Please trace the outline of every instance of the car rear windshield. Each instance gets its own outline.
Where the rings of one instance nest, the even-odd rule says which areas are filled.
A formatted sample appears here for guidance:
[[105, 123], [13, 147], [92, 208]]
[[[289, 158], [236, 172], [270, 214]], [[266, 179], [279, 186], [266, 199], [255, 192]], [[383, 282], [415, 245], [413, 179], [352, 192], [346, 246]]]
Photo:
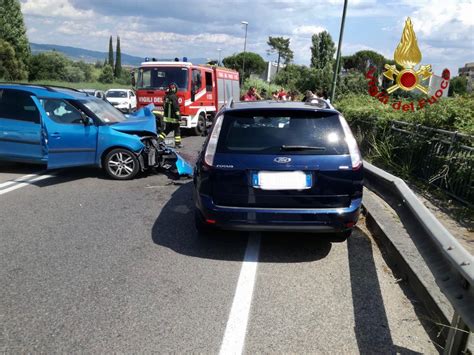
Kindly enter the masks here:
[[338, 114], [318, 111], [274, 110], [264, 111], [260, 110], [235, 111], [225, 114], [217, 148], [217, 153], [266, 154], [284, 154], [335, 155], [349, 154], [342, 127], [339, 120]]
[[106, 97], [111, 98], [127, 98], [127, 92], [125, 91], [107, 91], [106, 96]]

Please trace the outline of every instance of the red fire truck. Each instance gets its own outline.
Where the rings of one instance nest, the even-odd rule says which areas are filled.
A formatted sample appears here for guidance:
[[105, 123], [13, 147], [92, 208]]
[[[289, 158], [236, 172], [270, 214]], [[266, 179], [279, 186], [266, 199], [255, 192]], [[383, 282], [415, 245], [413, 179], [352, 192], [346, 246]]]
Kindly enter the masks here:
[[137, 109], [152, 103], [156, 106], [155, 114], [159, 119], [163, 112], [163, 98], [168, 85], [173, 82], [178, 85], [178, 101], [180, 105], [181, 117], [181, 127], [194, 130], [197, 135], [205, 135], [207, 125], [211, 124], [215, 114], [231, 97], [238, 102], [240, 97], [239, 72], [230, 69], [207, 65], [194, 65], [190, 62], [166, 61], [150, 61], [142, 63], [138, 70], [138, 76], [136, 82]]

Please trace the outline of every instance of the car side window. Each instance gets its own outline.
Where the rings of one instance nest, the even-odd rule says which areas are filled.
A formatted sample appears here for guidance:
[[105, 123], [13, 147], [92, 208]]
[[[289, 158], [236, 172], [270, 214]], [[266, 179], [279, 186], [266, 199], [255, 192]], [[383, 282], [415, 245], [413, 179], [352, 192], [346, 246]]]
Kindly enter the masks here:
[[54, 99], [42, 99], [41, 101], [45, 110], [48, 115], [54, 122], [62, 124], [82, 124], [82, 114], [76, 108], [66, 101], [62, 100]]
[[130, 91], [130, 97], [134, 97], [135, 95], [133, 91]]
[[35, 123], [40, 123], [40, 116], [39, 111], [35, 103], [31, 97], [31, 94], [20, 90], [0, 89], [0, 118], [2, 118]]

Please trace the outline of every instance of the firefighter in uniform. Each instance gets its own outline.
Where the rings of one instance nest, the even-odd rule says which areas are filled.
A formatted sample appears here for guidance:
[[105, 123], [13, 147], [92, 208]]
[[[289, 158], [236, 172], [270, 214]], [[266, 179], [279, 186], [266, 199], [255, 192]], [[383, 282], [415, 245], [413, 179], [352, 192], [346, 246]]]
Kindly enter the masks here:
[[182, 147], [181, 141], [180, 124], [180, 118], [181, 118], [178, 100], [176, 93], [177, 93], [177, 86], [174, 82], [168, 85], [168, 89], [164, 98], [164, 102], [163, 106], [164, 110], [163, 114], [164, 128], [160, 134], [159, 137], [161, 141], [164, 141], [167, 135], [172, 131], [174, 131], [175, 147], [180, 148]]

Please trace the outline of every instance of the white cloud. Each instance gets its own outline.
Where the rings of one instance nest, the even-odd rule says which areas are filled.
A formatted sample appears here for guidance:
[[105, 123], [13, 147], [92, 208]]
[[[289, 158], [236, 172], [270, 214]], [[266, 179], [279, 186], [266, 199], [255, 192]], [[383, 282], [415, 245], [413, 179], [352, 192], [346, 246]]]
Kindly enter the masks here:
[[326, 30], [325, 28], [321, 26], [307, 25], [303, 25], [297, 27], [293, 29], [292, 33], [296, 35], [307, 35], [312, 36], [313, 34], [317, 34]]
[[23, 14], [28, 15], [36, 16], [53, 17], [68, 18], [78, 20], [84, 20], [89, 19], [93, 14], [93, 10], [81, 10], [77, 9], [67, 0], [25, 0], [27, 1], [22, 3], [22, 10]]

